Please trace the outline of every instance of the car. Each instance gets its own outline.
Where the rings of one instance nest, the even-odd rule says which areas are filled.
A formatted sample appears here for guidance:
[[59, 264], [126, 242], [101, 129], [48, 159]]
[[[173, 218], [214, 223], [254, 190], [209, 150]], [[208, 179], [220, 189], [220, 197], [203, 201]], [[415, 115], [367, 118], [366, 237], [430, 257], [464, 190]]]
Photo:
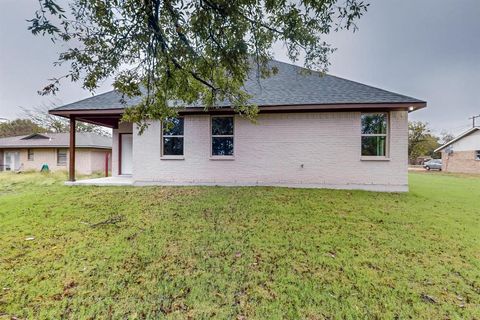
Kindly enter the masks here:
[[435, 169], [441, 171], [442, 169], [442, 160], [440, 159], [432, 159], [424, 163], [423, 167], [427, 170]]

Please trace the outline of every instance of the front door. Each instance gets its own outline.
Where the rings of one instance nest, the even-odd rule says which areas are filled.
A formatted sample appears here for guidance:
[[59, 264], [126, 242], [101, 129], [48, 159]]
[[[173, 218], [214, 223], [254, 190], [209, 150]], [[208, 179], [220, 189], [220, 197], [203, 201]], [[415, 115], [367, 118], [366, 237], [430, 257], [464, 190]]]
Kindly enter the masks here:
[[132, 150], [133, 152], [132, 143], [133, 141], [132, 134], [121, 134], [120, 137], [121, 148], [121, 152], [120, 157], [121, 157], [120, 172], [121, 175], [131, 175], [132, 173], [133, 162], [132, 159]]
[[8, 151], [4, 153], [4, 167], [6, 171], [15, 171], [20, 169], [20, 153], [18, 152], [14, 152]]

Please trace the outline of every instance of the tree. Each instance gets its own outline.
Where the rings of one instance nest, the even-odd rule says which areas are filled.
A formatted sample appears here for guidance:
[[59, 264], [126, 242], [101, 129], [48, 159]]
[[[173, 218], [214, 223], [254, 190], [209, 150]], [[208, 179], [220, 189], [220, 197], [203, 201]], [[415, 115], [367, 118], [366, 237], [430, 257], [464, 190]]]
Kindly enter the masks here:
[[[26, 118], [27, 118], [32, 122], [46, 129], [50, 132], [54, 132], [59, 133], [69, 132], [70, 128], [70, 124], [68, 119], [52, 115], [48, 113], [49, 107], [45, 106], [40, 107], [36, 107], [31, 110], [23, 108], [21, 108]], [[99, 126], [81, 122], [77, 121], [76, 126], [76, 132], [90, 132], [106, 136], [110, 136], [110, 133], [106, 130]]]
[[214, 107], [218, 101], [229, 101], [236, 111], [249, 118], [254, 118], [257, 112], [256, 106], [249, 103], [249, 96], [242, 88], [252, 67], [258, 77], [266, 77], [277, 72], [275, 68], [268, 67], [267, 63], [272, 57], [272, 45], [278, 42], [283, 43], [291, 60], [296, 61], [303, 55], [306, 67], [320, 71], [327, 71], [329, 54], [336, 50], [323, 40], [324, 35], [343, 29], [357, 30], [356, 21], [367, 11], [368, 5], [361, 0], [345, 0], [338, 5], [338, 0], [270, 0], [260, 1], [236, 0], [71, 0], [67, 10], [58, 4], [59, 0], [39, 0], [40, 8], [36, 13], [29, 28], [34, 35], [48, 35], [53, 42], [65, 42], [68, 49], [60, 55], [56, 64], [70, 63], [70, 72], [55, 79], [42, 90], [41, 94], [56, 93], [61, 79], [66, 78], [72, 81], [81, 81], [84, 88], [94, 91], [101, 80], [114, 77], [114, 88], [127, 97], [142, 96], [141, 103], [125, 111], [124, 119], [137, 122], [144, 129], [146, 119], [164, 119], [176, 115], [178, 107], [194, 104]]
[[454, 135], [445, 130], [444, 130], [440, 133], [440, 137], [442, 144], [445, 144], [453, 140], [455, 137]]
[[36, 124], [28, 119], [18, 119], [8, 122], [0, 123], [0, 138], [12, 136], [16, 136], [27, 135], [34, 133], [44, 133], [48, 131], [47, 129]]
[[418, 157], [423, 156], [437, 157], [438, 155], [433, 151], [440, 146], [438, 141], [439, 139], [433, 135], [428, 127], [428, 123], [417, 121], [413, 122], [409, 122], [408, 129], [409, 134], [408, 143], [408, 156], [411, 163], [415, 161]]

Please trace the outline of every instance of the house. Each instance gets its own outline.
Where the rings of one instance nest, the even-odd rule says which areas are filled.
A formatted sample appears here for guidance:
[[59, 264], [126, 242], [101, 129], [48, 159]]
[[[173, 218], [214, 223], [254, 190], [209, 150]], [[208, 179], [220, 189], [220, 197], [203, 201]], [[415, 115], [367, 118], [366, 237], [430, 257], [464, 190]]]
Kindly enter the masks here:
[[442, 170], [448, 172], [473, 173], [480, 173], [480, 127], [473, 127], [447, 143], [435, 150], [435, 152], [441, 151], [442, 157]]
[[[48, 165], [50, 171], [67, 170], [69, 162], [69, 133], [36, 133], [25, 136], [17, 136], [4, 138], [0, 138], [0, 171], [34, 170], [40, 171], [43, 165]], [[76, 151], [77, 156], [76, 163], [76, 169], [79, 174], [90, 174], [94, 172], [104, 172], [106, 165], [110, 160], [112, 142], [111, 138], [92, 133], [76, 133]]]
[[[125, 107], [137, 104], [140, 98], [125, 99], [115, 90], [50, 110], [51, 114], [69, 118], [72, 124], [79, 120], [113, 128], [112, 164], [114, 177], [128, 177], [133, 185], [228, 185], [243, 186], [258, 185], [304, 187], [318, 187], [391, 191], [407, 191], [408, 112], [426, 107], [426, 102], [330, 75], [321, 75], [296, 66], [272, 60], [270, 64], [278, 69], [277, 74], [265, 79], [259, 79], [253, 74], [245, 84], [245, 90], [252, 96], [251, 102], [259, 106], [259, 114], [255, 124], [235, 113], [227, 102], [220, 102], [216, 108], [206, 111], [202, 105], [192, 105], [179, 110], [179, 118], [174, 121], [174, 127], [168, 130], [159, 121], [150, 121], [148, 129], [140, 135], [135, 124], [120, 121]], [[70, 180], [74, 181], [73, 168], [70, 168]]]

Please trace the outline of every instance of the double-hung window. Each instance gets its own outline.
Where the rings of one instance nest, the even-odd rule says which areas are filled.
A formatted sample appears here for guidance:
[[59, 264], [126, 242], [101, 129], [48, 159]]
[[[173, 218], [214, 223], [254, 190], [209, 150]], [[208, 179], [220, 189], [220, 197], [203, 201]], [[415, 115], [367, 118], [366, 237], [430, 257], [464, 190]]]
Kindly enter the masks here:
[[184, 155], [184, 119], [185, 118], [181, 117], [169, 119], [163, 123], [162, 134], [162, 156], [169, 157], [169, 156], [176, 157]]
[[67, 165], [67, 149], [57, 149], [57, 165], [59, 166], [63, 166]]
[[476, 160], [480, 160], [480, 150], [477, 150], [475, 154], [475, 158]]
[[388, 113], [362, 113], [361, 118], [361, 156], [369, 158], [372, 157], [385, 158], [389, 155], [387, 151], [388, 145]]
[[234, 155], [234, 116], [216, 116], [211, 118], [211, 156], [215, 158], [232, 158]]

